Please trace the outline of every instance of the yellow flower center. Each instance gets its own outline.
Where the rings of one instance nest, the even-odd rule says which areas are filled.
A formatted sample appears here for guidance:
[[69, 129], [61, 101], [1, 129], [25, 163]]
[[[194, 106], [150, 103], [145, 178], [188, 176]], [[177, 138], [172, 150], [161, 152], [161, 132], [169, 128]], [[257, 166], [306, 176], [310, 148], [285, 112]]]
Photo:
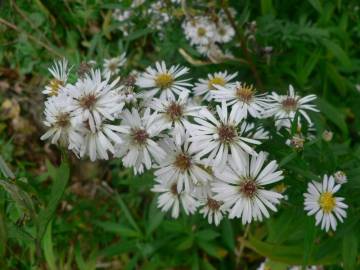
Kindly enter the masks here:
[[156, 86], [162, 89], [165, 89], [171, 86], [173, 82], [174, 79], [172, 75], [167, 73], [163, 73], [156, 76], [155, 81]]
[[241, 84], [243, 85], [239, 85], [236, 89], [236, 95], [238, 98], [239, 99], [245, 103], [249, 103], [252, 100], [255, 90], [252, 85], [251, 85]]
[[56, 79], [52, 79], [49, 84], [49, 85], [51, 89], [50, 97], [51, 96], [57, 96], [59, 89], [64, 85], [63, 81]]
[[199, 37], [201, 37], [205, 36], [206, 32], [206, 29], [202, 27], [200, 27], [197, 29], [197, 33]]
[[225, 83], [225, 79], [222, 77], [215, 77], [211, 79], [208, 82], [208, 88], [211, 90], [216, 90], [215, 86], [213, 85], [217, 85], [224, 86], [226, 82]]
[[319, 201], [319, 203], [322, 209], [325, 213], [329, 213], [335, 208], [336, 202], [335, 198], [334, 198], [332, 193], [328, 192], [323, 192], [325, 193], [321, 194]]

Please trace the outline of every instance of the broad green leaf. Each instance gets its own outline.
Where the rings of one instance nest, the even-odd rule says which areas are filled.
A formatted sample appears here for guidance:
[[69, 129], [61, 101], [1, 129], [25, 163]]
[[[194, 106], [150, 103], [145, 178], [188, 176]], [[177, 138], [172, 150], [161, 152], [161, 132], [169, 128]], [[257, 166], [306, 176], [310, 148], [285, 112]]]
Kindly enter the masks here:
[[[272, 260], [279, 262], [295, 265], [301, 265], [303, 260], [303, 246], [301, 242], [297, 245], [282, 245], [265, 242], [260, 241], [253, 237], [249, 237], [249, 240], [243, 240], [246, 247], [251, 249], [261, 255], [267, 257]], [[328, 252], [324, 255], [320, 254], [319, 258], [313, 257], [309, 258], [309, 265], [324, 265], [333, 264], [338, 261], [336, 255], [332, 252]], [[323, 245], [319, 247], [319, 251], [325, 246]], [[337, 250], [334, 251], [337, 252]]]
[[51, 270], [57, 270], [55, 254], [54, 253], [52, 238], [52, 228], [51, 221], [47, 227], [47, 229], [45, 235], [44, 235], [42, 243], [44, 255], [47, 265], [47, 267]]
[[305, 266], [309, 264], [309, 259], [311, 256], [314, 246], [314, 244], [316, 236], [317, 228], [314, 224], [314, 221], [312, 217], [308, 217], [307, 215], [305, 225], [305, 231], [306, 231], [304, 239], [304, 248], [303, 265], [305, 265]]
[[65, 161], [63, 161], [60, 166], [61, 167], [54, 169], [51, 165], [48, 169], [53, 181], [52, 187], [50, 195], [49, 200], [46, 207], [40, 211], [36, 221], [37, 229], [37, 240], [40, 242], [42, 238], [46, 231], [47, 226], [53, 217], [60, 201], [66, 188], [69, 178], [70, 171], [69, 170], [69, 164]]
[[[5, 256], [7, 244], [7, 234], [5, 220], [2, 211], [0, 211], [0, 257], [2, 258]], [[1, 262], [0, 264], [1, 266]]]
[[348, 129], [345, 121], [345, 117], [343, 113], [337, 108], [323, 99], [318, 99], [318, 106], [322, 114], [324, 114], [329, 121], [333, 123], [343, 132], [344, 136], [348, 136]]
[[224, 219], [221, 224], [221, 232], [222, 230], [221, 236], [226, 246], [232, 251], [236, 250], [235, 249], [235, 238], [233, 228], [231, 223], [228, 219]]
[[197, 243], [199, 247], [205, 251], [208, 254], [219, 259], [224, 258], [227, 254], [228, 252], [220, 246], [208, 241], [209, 242], [199, 242]]
[[106, 231], [108, 232], [115, 233], [119, 234], [120, 236], [131, 237], [141, 237], [141, 235], [139, 232], [120, 224], [113, 222], [107, 222], [95, 221], [94, 224], [102, 228]]
[[36, 217], [35, 216], [35, 208], [32, 200], [29, 194], [21, 189], [17, 185], [15, 181], [8, 181], [0, 180], [0, 186], [1, 186], [9, 193], [11, 197], [15, 202], [19, 210], [20, 211], [24, 213], [29, 215], [32, 218]]
[[15, 175], [14, 174], [8, 166], [2, 156], [0, 154], [0, 170], [2, 173], [6, 178], [15, 179]]
[[128, 208], [122, 199], [120, 195], [121, 194], [115, 193], [117, 194], [114, 194], [116, 202], [118, 203], [123, 213], [130, 224], [137, 232], [141, 233], [141, 231], [135, 220], [130, 212]]
[[128, 241], [120, 240], [120, 241], [107, 247], [100, 251], [99, 255], [102, 256], [109, 257], [118, 256], [124, 253], [130, 252], [136, 250], [137, 246], [137, 239], [136, 241], [134, 240]]
[[195, 234], [197, 239], [200, 241], [210, 241], [215, 239], [220, 235], [219, 233], [214, 231], [210, 229], [206, 229], [206, 230], [199, 231]]
[[356, 266], [357, 259], [358, 243], [358, 237], [356, 233], [356, 229], [344, 235], [342, 242], [342, 256], [345, 270], [352, 270], [357, 269]]
[[194, 239], [193, 235], [188, 235], [190, 236], [186, 236], [186, 238], [185, 238], [180, 242], [176, 248], [179, 250], [186, 250], [190, 249], [193, 245], [194, 243]]
[[336, 57], [345, 68], [351, 68], [352, 64], [351, 65], [351, 61], [346, 52], [336, 43], [328, 39], [324, 39], [323, 42], [324, 46]]

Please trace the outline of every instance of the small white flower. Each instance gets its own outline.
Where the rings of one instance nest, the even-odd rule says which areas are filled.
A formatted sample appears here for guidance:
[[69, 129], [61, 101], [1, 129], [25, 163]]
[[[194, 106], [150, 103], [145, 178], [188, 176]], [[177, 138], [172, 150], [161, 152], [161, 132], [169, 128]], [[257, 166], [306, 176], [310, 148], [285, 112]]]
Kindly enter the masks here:
[[329, 176], [325, 175], [322, 183], [314, 181], [308, 183], [307, 193], [304, 193], [305, 200], [304, 203], [304, 208], [308, 213], [308, 215], [315, 215], [316, 221], [316, 225], [319, 225], [321, 222], [321, 229], [327, 231], [331, 228], [335, 231], [337, 226], [337, 222], [336, 218], [343, 222], [343, 218], [347, 217], [345, 209], [349, 207], [343, 202], [345, 198], [339, 197], [335, 197], [334, 194], [340, 189], [341, 185], [339, 184], [335, 185], [335, 181], [333, 176]]
[[207, 217], [208, 223], [210, 224], [214, 223], [217, 227], [219, 225], [224, 216], [227, 210], [222, 207], [223, 203], [222, 201], [219, 201], [210, 196], [206, 197], [206, 198], [199, 201], [199, 204], [201, 208], [199, 211], [200, 214], [203, 214], [204, 219], [205, 218]]
[[283, 196], [279, 193], [264, 189], [264, 186], [277, 182], [283, 179], [282, 171], [278, 171], [278, 165], [276, 161], [272, 161], [263, 168], [267, 156], [264, 152], [260, 152], [257, 156], [252, 156], [246, 155], [245, 162], [230, 162], [229, 166], [221, 171], [215, 171], [215, 176], [219, 181], [214, 182], [212, 190], [215, 194], [214, 199], [224, 201], [223, 207], [229, 208], [229, 218], [242, 218], [242, 224], [250, 223], [253, 220], [257, 220], [262, 221], [264, 215], [267, 219], [270, 215], [267, 207], [273, 211], [277, 211], [276, 206]]
[[187, 126], [191, 125], [188, 119], [189, 116], [196, 117], [198, 113], [201, 108], [200, 106], [193, 105], [188, 98], [188, 93], [184, 93], [179, 96], [178, 100], [169, 100], [155, 99], [150, 103], [150, 107], [158, 113], [159, 117], [159, 121], [168, 128], [175, 139], [177, 143], [180, 143], [181, 138], [184, 137], [186, 128]]
[[301, 132], [300, 134], [296, 134], [290, 139], [286, 140], [286, 145], [290, 146], [297, 150], [302, 150], [304, 147], [305, 139], [302, 135]]
[[310, 126], [312, 122], [306, 111], [311, 111], [318, 112], [314, 105], [308, 103], [316, 99], [316, 95], [310, 95], [303, 97], [297, 96], [292, 85], [289, 86], [289, 91], [287, 95], [279, 95], [274, 92], [268, 97], [269, 99], [268, 107], [264, 112], [265, 117], [273, 116], [275, 119], [275, 123], [278, 128], [284, 127], [286, 128], [290, 128], [291, 124], [294, 119], [297, 112], [299, 112], [299, 121], [301, 116], [303, 116]]
[[245, 137], [251, 138], [257, 140], [267, 140], [270, 138], [269, 133], [269, 132], [265, 130], [262, 126], [258, 126], [256, 127], [254, 123], [245, 122], [245, 121], [241, 124], [240, 129], [240, 133]]
[[68, 68], [68, 61], [64, 58], [62, 59], [54, 62], [53, 66], [48, 69], [51, 74], [52, 74], [53, 78], [45, 88], [45, 89], [42, 93], [50, 96], [54, 96], [58, 95], [60, 89], [66, 85], [71, 68]]
[[80, 152], [80, 157], [89, 156], [90, 160], [94, 161], [98, 159], [102, 159], [109, 160], [109, 152], [114, 155], [115, 149], [114, 144], [121, 144], [122, 142], [119, 132], [124, 132], [124, 128], [120, 126], [113, 125], [104, 123], [102, 123], [96, 128], [95, 132], [85, 126], [82, 127], [83, 134], [84, 138], [83, 144], [81, 145]]
[[205, 45], [211, 43], [215, 41], [215, 25], [212, 21], [205, 17], [196, 17], [189, 21], [185, 21], [183, 25], [184, 32], [186, 37], [190, 42], [191, 45]]
[[171, 209], [171, 216], [176, 219], [179, 215], [180, 211], [180, 202], [186, 214], [187, 215], [195, 213], [198, 203], [188, 192], [184, 191], [179, 193], [177, 189], [177, 184], [172, 182], [166, 182], [156, 179], [157, 182], [151, 190], [152, 191], [157, 193], [161, 193], [158, 198], [158, 208], [161, 208], [161, 211], [166, 212]]
[[334, 173], [335, 182], [338, 184], [343, 184], [347, 183], [347, 175], [342, 171], [338, 171]]
[[79, 133], [72, 109], [73, 105], [73, 100], [69, 97], [65, 95], [57, 95], [49, 98], [45, 103], [45, 119], [44, 124], [49, 128], [47, 132], [43, 135], [42, 134], [41, 140], [45, 140], [51, 137], [51, 143], [56, 144], [59, 140], [61, 145], [66, 146], [70, 149], [74, 150], [79, 149], [82, 142], [82, 137]]
[[221, 102], [223, 101], [227, 102], [228, 105], [232, 105], [235, 110], [236, 110], [238, 115], [244, 115], [244, 118], [247, 118], [248, 112], [252, 117], [259, 118], [263, 112], [264, 108], [267, 104], [265, 96], [267, 94], [262, 94], [256, 95], [256, 91], [252, 85], [248, 85], [240, 82], [236, 82], [236, 85], [224, 86], [219, 85], [215, 85], [215, 90], [212, 90], [211, 93], [215, 101]]
[[333, 132], [326, 130], [324, 130], [323, 134], [322, 132], [322, 137], [324, 141], [329, 142], [332, 140], [333, 136]]
[[91, 73], [86, 75], [83, 79], [78, 80], [75, 85], [68, 85], [62, 89], [65, 93], [71, 96], [74, 100], [74, 114], [79, 120], [79, 122], [87, 121], [92, 132], [96, 132], [96, 130], [102, 123], [102, 118], [110, 120], [114, 120], [114, 116], [121, 112], [124, 105], [125, 104], [117, 99], [115, 94], [116, 86], [119, 80], [119, 78], [110, 83], [110, 78], [108, 77], [103, 81], [99, 70], [91, 70]]
[[111, 76], [118, 74], [120, 70], [120, 66], [121, 68], [125, 63], [127, 59], [126, 58], [126, 54], [124, 53], [117, 57], [113, 58], [104, 60], [103, 69], [103, 76], [105, 76], [106, 77], [108, 73]]
[[216, 24], [215, 41], [221, 43], [227, 43], [232, 40], [235, 34], [234, 28], [230, 25], [221, 20]]
[[123, 22], [127, 20], [131, 17], [132, 13], [130, 9], [115, 9], [112, 15], [114, 19], [120, 22]]
[[208, 155], [209, 162], [211, 161], [213, 166], [223, 167], [230, 157], [234, 159], [237, 163], [242, 163], [244, 160], [245, 152], [256, 156], [256, 152], [247, 144], [261, 144], [261, 142], [257, 140], [245, 137], [244, 137], [239, 128], [239, 124], [243, 120], [235, 114], [235, 110], [232, 109], [228, 116], [228, 109], [225, 103], [222, 103], [222, 107], [218, 106], [216, 108], [219, 120], [214, 117], [212, 113], [205, 109], [200, 112], [200, 117], [195, 117], [193, 121], [197, 122], [191, 126], [189, 130], [191, 136], [190, 140], [192, 143], [190, 147], [190, 151], [197, 152], [197, 159]]
[[234, 82], [230, 81], [235, 78], [237, 75], [237, 73], [230, 74], [226, 71], [223, 72], [217, 72], [213, 74], [208, 74], [208, 78], [204, 79], [199, 79], [199, 83], [195, 83], [195, 87], [193, 89], [195, 97], [196, 96], [204, 96], [205, 100], [209, 101], [213, 98], [211, 91], [215, 90], [220, 86], [226, 88], [230, 88], [234, 86]]
[[166, 99], [175, 100], [175, 94], [179, 95], [184, 92], [189, 92], [188, 86], [189, 87], [193, 86], [189, 83], [186, 82], [190, 79], [178, 79], [182, 76], [187, 73], [188, 73], [189, 69], [185, 67], [176, 66], [172, 66], [168, 69], [164, 61], [155, 63], [156, 68], [148, 67], [144, 73], [140, 75], [137, 79], [136, 85], [141, 88], [146, 89], [143, 93], [145, 98], [150, 98], [156, 96], [160, 91], [160, 99]]
[[158, 144], [155, 139], [166, 127], [159, 125], [158, 121], [158, 117], [156, 113], [150, 114], [149, 108], [145, 111], [143, 116], [141, 117], [138, 111], [134, 107], [132, 111], [126, 110], [121, 114], [122, 121], [120, 126], [124, 129], [121, 131], [122, 135], [123, 143], [116, 146], [115, 157], [122, 157], [123, 165], [126, 167], [133, 167], [135, 175], [143, 173], [145, 165], [145, 169], [150, 169], [153, 163], [152, 158], [159, 164], [162, 162], [166, 155], [163, 149]]
[[176, 142], [170, 138], [163, 140], [162, 148], [166, 151], [166, 159], [160, 163], [159, 162], [159, 167], [154, 173], [155, 176], [165, 182], [172, 182], [177, 184], [177, 189], [179, 193], [183, 190], [187, 192], [193, 191], [194, 185], [197, 185], [199, 182], [203, 184], [207, 182], [212, 180], [212, 176], [204, 169], [203, 163], [195, 158], [193, 153], [188, 149], [190, 145], [186, 135], [182, 137], [181, 144], [174, 143]]

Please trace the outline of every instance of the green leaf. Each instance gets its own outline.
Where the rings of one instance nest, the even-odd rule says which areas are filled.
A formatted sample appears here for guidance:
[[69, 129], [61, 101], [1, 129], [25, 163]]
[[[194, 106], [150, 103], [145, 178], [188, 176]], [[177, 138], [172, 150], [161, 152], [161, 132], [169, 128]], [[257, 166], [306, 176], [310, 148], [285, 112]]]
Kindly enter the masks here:
[[304, 248], [303, 265], [305, 265], [305, 266], [309, 264], [309, 259], [311, 256], [314, 246], [314, 244], [316, 236], [317, 228], [314, 224], [313, 218], [307, 216], [306, 218], [305, 227], [305, 231], [306, 231], [304, 239]]
[[48, 167], [49, 173], [53, 180], [53, 183], [50, 195], [49, 201], [45, 209], [41, 210], [38, 216], [36, 221], [37, 231], [37, 240], [40, 242], [44, 235], [47, 227], [54, 215], [58, 205], [62, 197], [67, 185], [69, 178], [70, 171], [68, 163], [65, 161], [63, 161], [59, 168], [55, 168], [51, 165]]
[[1, 186], [9, 193], [11, 197], [15, 202], [20, 212], [24, 212], [24, 213], [29, 215], [31, 218], [35, 218], [35, 210], [33, 202], [29, 194], [21, 189], [16, 183], [15, 181], [8, 181], [0, 180], [0, 186]]
[[323, 99], [319, 99], [318, 102], [318, 106], [320, 110], [326, 117], [326, 118], [338, 127], [347, 138], [348, 133], [348, 129], [345, 120], [345, 115], [338, 109], [340, 108], [336, 108], [325, 100]]
[[137, 245], [137, 241], [133, 240], [129, 241], [120, 240], [120, 241], [114, 244], [107, 247], [101, 251], [100, 252], [99, 256], [112, 257], [116, 255], [118, 255], [117, 256], [127, 252], [130, 252], [136, 250]]
[[149, 28], [144, 28], [146, 29], [143, 29], [136, 31], [133, 32], [124, 38], [124, 40], [129, 41], [131, 41], [139, 38], [153, 32], [153, 29]]
[[97, 259], [97, 250], [95, 249], [90, 253], [87, 260], [85, 260], [81, 252], [81, 250], [79, 245], [77, 245], [75, 249], [75, 260], [77, 265], [80, 270], [94, 270], [96, 269]]
[[[6, 252], [7, 240], [7, 235], [5, 223], [4, 217], [2, 211], [0, 213], [0, 258], [4, 258]], [[0, 261], [0, 265], [1, 267], [1, 263]]]
[[198, 246], [202, 249], [208, 254], [219, 259], [224, 258], [227, 254], [228, 253], [226, 250], [219, 246], [210, 242], [197, 242]]
[[185, 250], [189, 249], [193, 246], [194, 242], [194, 238], [193, 235], [190, 235], [188, 236], [181, 241], [177, 247], [178, 250]]
[[52, 230], [51, 221], [48, 226], [42, 242], [43, 242], [43, 250], [47, 266], [50, 270], [57, 270], [56, 264], [56, 260], [53, 247], [52, 236]]
[[261, 11], [262, 15], [265, 15], [274, 14], [274, 10], [272, 2], [272, 0], [261, 0]]
[[15, 179], [15, 175], [14, 174], [8, 166], [5, 161], [0, 154], [0, 170], [2, 173], [6, 178]]
[[116, 202], [118, 203], [123, 213], [130, 224], [137, 232], [141, 233], [141, 231], [135, 220], [131, 214], [128, 208], [122, 199], [120, 195], [121, 194], [115, 193], [117, 194], [114, 194]]
[[235, 238], [233, 228], [231, 222], [227, 219], [222, 220], [221, 229], [222, 231], [221, 236], [226, 246], [232, 251], [236, 250], [235, 249]]
[[352, 64], [350, 59], [344, 50], [337, 44], [330, 40], [326, 39], [324, 39], [323, 42], [324, 46], [336, 57], [345, 68], [351, 68]]
[[207, 230], [203, 230], [198, 232], [195, 234], [197, 239], [201, 241], [210, 241], [216, 239], [220, 234], [218, 232], [208, 229]]
[[342, 256], [345, 270], [352, 270], [356, 269], [357, 252], [358, 248], [358, 242], [357, 235], [354, 230], [344, 235], [342, 243]]
[[107, 222], [95, 221], [94, 224], [104, 229], [105, 231], [119, 234], [119, 235], [127, 237], [141, 237], [141, 235], [139, 232], [120, 224], [113, 222]]

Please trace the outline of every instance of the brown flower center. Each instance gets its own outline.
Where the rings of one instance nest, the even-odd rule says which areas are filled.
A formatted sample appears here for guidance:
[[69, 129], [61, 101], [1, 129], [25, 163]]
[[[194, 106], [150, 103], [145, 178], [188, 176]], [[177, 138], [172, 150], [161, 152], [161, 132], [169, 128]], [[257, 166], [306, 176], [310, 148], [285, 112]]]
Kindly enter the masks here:
[[287, 112], [296, 111], [297, 109], [298, 104], [297, 100], [291, 97], [287, 97], [286, 99], [282, 101], [282, 105], [284, 110]]
[[90, 109], [89, 110], [93, 109], [94, 106], [97, 100], [96, 96], [93, 94], [89, 94], [84, 96], [79, 100], [80, 106], [86, 109]]
[[177, 196], [178, 194], [177, 186], [176, 183], [173, 183], [170, 188], [170, 191], [172, 194]]
[[209, 197], [208, 197], [207, 201], [207, 205], [211, 210], [215, 211], [219, 210], [219, 209], [222, 204], [222, 202], [215, 200]]
[[190, 168], [191, 164], [191, 159], [186, 155], [182, 153], [176, 157], [176, 158], [174, 163], [175, 167], [179, 168], [181, 171], [185, 171]]
[[166, 111], [166, 113], [172, 121], [179, 120], [181, 117], [183, 113], [183, 111], [182, 106], [176, 103], [177, 102], [172, 102], [168, 107]]
[[141, 145], [146, 143], [146, 139], [147, 140], [149, 136], [147, 132], [145, 130], [141, 129], [136, 129], [138, 130], [133, 130], [132, 134], [132, 138], [135, 143], [136, 141], [136, 143]]
[[174, 80], [173, 76], [170, 74], [166, 73], [162, 73], [162, 74], [157, 75], [156, 79], [155, 77], [155, 82], [156, 86], [160, 88], [160, 89], [164, 89], [169, 88], [172, 84]]
[[111, 62], [108, 66], [109, 70], [113, 72], [115, 72], [118, 66], [116, 62]]
[[257, 187], [256, 182], [252, 179], [246, 179], [242, 181], [240, 185], [240, 192], [244, 194], [246, 196], [252, 198], [256, 193], [258, 188]]
[[58, 127], [65, 128], [69, 126], [70, 122], [70, 115], [67, 113], [62, 113], [58, 115], [57, 114], [56, 120], [56, 124]]
[[243, 84], [236, 87], [236, 95], [238, 98], [240, 100], [245, 103], [249, 103], [253, 98], [255, 90], [254, 89], [252, 85], [249, 85]]
[[224, 143], [228, 143], [232, 142], [237, 135], [235, 128], [235, 127], [227, 125], [223, 125], [218, 128], [218, 132], [219, 140]]
[[197, 33], [199, 37], [202, 37], [206, 35], [206, 29], [202, 27], [200, 27], [197, 29]]

